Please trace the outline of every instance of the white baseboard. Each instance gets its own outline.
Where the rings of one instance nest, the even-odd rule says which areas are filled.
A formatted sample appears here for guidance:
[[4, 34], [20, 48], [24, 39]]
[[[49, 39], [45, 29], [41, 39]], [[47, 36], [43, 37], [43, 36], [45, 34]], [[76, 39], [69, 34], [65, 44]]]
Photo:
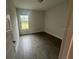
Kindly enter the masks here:
[[63, 38], [55, 34], [50, 33], [45, 31], [47, 33], [60, 39], [63, 40]]

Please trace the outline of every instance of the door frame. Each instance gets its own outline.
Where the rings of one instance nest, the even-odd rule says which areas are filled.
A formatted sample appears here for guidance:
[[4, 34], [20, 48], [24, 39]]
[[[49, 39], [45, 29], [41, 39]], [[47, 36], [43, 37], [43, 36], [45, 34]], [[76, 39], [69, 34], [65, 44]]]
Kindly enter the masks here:
[[73, 54], [72, 52], [72, 56], [68, 56], [70, 55], [70, 51], [73, 51], [73, 48], [70, 47], [73, 46], [73, 0], [67, 0], [67, 20], [66, 33], [64, 40], [62, 40], [62, 42], [59, 55], [58, 59], [66, 59], [73, 58]]

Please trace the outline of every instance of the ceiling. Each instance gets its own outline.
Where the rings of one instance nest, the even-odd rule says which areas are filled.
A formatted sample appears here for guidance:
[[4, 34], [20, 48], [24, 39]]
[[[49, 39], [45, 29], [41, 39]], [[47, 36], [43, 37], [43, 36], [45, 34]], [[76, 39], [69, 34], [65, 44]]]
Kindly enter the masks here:
[[40, 2], [37, 1], [39, 0], [14, 0], [16, 7], [17, 8], [26, 9], [39, 10], [46, 10], [57, 5], [58, 4], [64, 1], [65, 0], [44, 0], [44, 1], [40, 3]]

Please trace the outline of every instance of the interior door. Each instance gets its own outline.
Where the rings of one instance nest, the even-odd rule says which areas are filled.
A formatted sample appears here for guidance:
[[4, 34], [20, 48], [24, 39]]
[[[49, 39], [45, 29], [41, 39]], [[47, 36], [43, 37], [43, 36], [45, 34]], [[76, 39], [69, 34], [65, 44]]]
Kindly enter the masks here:
[[12, 30], [11, 26], [12, 28], [10, 20], [10, 15], [7, 15], [6, 18], [6, 59], [15, 59], [15, 47], [13, 43], [13, 35], [12, 32], [13, 34]]

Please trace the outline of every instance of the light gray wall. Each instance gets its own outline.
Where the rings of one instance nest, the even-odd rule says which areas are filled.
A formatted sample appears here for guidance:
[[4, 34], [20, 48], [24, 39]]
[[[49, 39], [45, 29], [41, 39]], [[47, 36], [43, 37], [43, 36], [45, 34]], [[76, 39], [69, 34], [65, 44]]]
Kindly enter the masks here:
[[6, 5], [7, 9], [6, 7], [7, 14], [11, 15], [10, 16], [10, 18], [12, 26], [13, 38], [12, 39], [16, 41], [16, 50], [19, 42], [19, 33], [17, 21], [16, 12], [15, 6], [13, 2], [15, 1], [11, 0], [7, 0], [7, 7]]
[[24, 14], [28, 15], [29, 17], [29, 21], [28, 19], [29, 25], [29, 30], [21, 30], [20, 21], [19, 22], [20, 34], [26, 34], [39, 32], [43, 32], [44, 30], [44, 11], [31, 10], [27, 10], [23, 9], [25, 10], [19, 9], [17, 9], [17, 12], [18, 20], [20, 20], [19, 17], [19, 15]]
[[44, 12], [42, 11], [36, 11], [32, 10], [31, 12], [30, 10], [29, 18], [30, 30], [31, 33], [37, 32], [41, 32], [44, 31]]
[[67, 8], [66, 3], [62, 2], [64, 3], [62, 3], [59, 5], [53, 8], [48, 10], [47, 12], [46, 10], [45, 19], [45, 32], [46, 32], [59, 38], [62, 39], [64, 38], [65, 30], [66, 30], [66, 26], [67, 18], [66, 20], [67, 16], [66, 18], [67, 14], [66, 15], [67, 11]]

